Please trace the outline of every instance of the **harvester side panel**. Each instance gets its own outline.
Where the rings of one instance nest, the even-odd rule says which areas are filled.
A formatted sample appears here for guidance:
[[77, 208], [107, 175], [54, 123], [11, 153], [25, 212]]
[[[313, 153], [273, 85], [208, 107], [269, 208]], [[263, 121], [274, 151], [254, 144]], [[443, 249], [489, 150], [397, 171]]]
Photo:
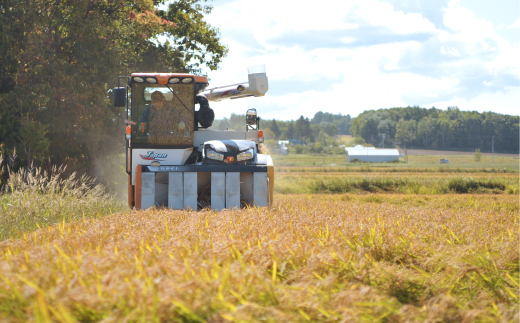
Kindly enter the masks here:
[[243, 202], [257, 207], [270, 205], [272, 200], [271, 179], [273, 173], [270, 165], [248, 166], [249, 165], [224, 166], [185, 165], [179, 166], [162, 166], [156, 167], [139, 165], [136, 169], [135, 202], [135, 209], [145, 209], [157, 206], [163, 206], [175, 209], [190, 209], [197, 210], [199, 205], [199, 198], [205, 197], [209, 199], [211, 209], [216, 210], [239, 208]]
[[259, 206], [259, 207], [268, 205], [268, 189], [267, 184], [268, 182], [267, 177], [267, 173], [253, 173], [254, 179], [254, 202], [255, 206]]
[[226, 174], [222, 172], [212, 172], [211, 175], [211, 210], [221, 210], [225, 208], [225, 198], [226, 178]]
[[182, 172], [169, 172], [168, 193], [168, 207], [174, 209], [183, 209], [184, 203], [184, 188], [183, 190], [184, 184], [183, 177], [184, 177]]
[[184, 209], [190, 208], [193, 210], [197, 210], [197, 172], [184, 172]]
[[155, 173], [151, 172], [147, 172], [142, 174], [141, 201], [141, 208], [146, 209], [155, 206]]
[[253, 172], [241, 172], [240, 175], [240, 194], [243, 200], [248, 204], [252, 205], [254, 202], [254, 191], [253, 187], [254, 181]]
[[163, 173], [157, 172], [155, 176], [155, 204], [158, 206], [167, 206], [168, 204], [169, 178], [168, 173]]
[[236, 172], [226, 172], [226, 208], [230, 209], [235, 208], [240, 208], [240, 173]]

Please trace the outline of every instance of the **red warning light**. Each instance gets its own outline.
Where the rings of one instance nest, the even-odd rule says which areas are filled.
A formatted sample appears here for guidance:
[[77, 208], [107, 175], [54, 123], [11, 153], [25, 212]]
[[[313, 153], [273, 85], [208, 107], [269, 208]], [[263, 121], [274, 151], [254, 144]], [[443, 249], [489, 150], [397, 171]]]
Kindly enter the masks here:
[[125, 136], [127, 140], [130, 140], [131, 138], [131, 126], [127, 126], [126, 128], [126, 132]]

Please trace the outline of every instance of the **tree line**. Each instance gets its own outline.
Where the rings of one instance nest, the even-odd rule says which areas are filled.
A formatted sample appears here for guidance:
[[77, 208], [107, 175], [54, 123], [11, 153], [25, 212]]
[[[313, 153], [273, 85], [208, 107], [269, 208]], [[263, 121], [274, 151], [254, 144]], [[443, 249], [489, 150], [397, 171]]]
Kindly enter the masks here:
[[506, 115], [492, 112], [462, 111], [456, 107], [449, 107], [446, 111], [434, 108], [429, 109], [417, 107], [398, 107], [396, 108], [365, 111], [353, 119], [351, 130], [352, 135], [363, 138], [366, 142], [378, 146], [382, 146], [384, 141], [385, 146], [397, 146], [404, 147], [405, 143], [408, 148], [470, 151], [478, 149], [483, 152], [491, 152], [493, 147], [495, 152], [512, 153], [519, 153], [519, 116]]
[[[267, 139], [280, 140], [292, 139], [304, 143], [314, 142], [319, 139], [321, 133], [329, 137], [333, 137], [337, 135], [346, 135], [350, 134], [350, 129], [352, 125], [352, 119], [350, 115], [335, 114], [319, 111], [311, 119], [301, 116], [296, 120], [282, 121], [273, 119], [271, 120], [261, 120], [260, 127], [264, 130], [264, 134]], [[245, 129], [245, 115], [232, 114], [230, 117], [215, 121], [213, 125], [213, 129], [224, 130], [240, 130]]]
[[87, 1], [67, 0], [0, 0], [0, 155], [4, 156], [0, 171], [5, 175], [6, 168], [27, 167], [34, 163], [41, 166], [65, 164], [87, 173], [95, 173], [96, 165], [108, 163], [114, 154], [124, 152], [125, 109], [113, 107], [110, 100], [110, 89], [116, 86], [118, 75], [129, 75], [133, 72], [183, 72], [200, 73], [203, 66], [215, 71], [227, 53], [227, 47], [221, 43], [219, 31], [203, 19], [213, 8], [197, 0], [91, 0]]
[[[368, 110], [353, 118], [349, 115], [333, 114], [326, 112], [317, 112], [312, 119], [301, 116], [295, 120], [282, 121], [278, 120], [262, 120], [261, 127], [264, 131], [267, 140], [284, 140], [291, 139], [306, 144], [323, 141], [322, 135], [329, 138], [339, 135], [351, 135], [356, 137], [356, 142], [369, 144], [378, 147], [403, 147], [421, 149], [429, 149], [471, 151], [478, 149], [483, 152], [491, 152], [493, 146], [495, 152], [512, 153], [519, 153], [519, 117], [491, 112], [462, 111], [456, 107], [449, 107], [446, 111], [434, 108], [429, 109], [417, 107], [398, 107], [388, 109]], [[214, 128], [222, 130], [230, 129], [237, 130], [245, 129], [245, 116], [232, 114], [230, 118], [215, 121]]]

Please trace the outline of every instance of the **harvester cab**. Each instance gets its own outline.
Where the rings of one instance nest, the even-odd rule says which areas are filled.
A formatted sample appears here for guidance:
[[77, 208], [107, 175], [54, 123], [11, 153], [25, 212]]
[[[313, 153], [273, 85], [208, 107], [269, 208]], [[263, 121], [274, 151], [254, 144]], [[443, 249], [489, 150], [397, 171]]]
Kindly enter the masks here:
[[[145, 209], [156, 206], [162, 206], [175, 209], [197, 209], [207, 207], [216, 210], [248, 206], [267, 206], [272, 204], [274, 180], [274, 170], [271, 157], [259, 152], [259, 143], [264, 142], [263, 131], [259, 129], [260, 120], [255, 109], [248, 109], [243, 131], [227, 131], [209, 130], [214, 120], [214, 112], [208, 103], [229, 99], [264, 96], [268, 89], [268, 80], [263, 66], [248, 68], [248, 82], [210, 88], [207, 77], [190, 74], [170, 73], [135, 73], [128, 77], [119, 77], [117, 88], [113, 89], [114, 107], [126, 107], [128, 117], [126, 131], [126, 171], [128, 175], [128, 201], [130, 208]], [[118, 86], [123, 78], [128, 84], [124, 87]]]

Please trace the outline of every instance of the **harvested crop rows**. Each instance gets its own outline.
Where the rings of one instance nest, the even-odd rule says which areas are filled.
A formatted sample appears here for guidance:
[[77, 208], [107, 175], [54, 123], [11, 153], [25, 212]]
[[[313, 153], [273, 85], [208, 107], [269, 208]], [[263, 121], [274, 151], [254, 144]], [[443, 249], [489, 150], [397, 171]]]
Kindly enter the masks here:
[[[384, 203], [384, 194], [371, 201], [355, 197], [322, 195], [277, 195], [274, 207], [215, 212], [153, 210], [121, 213], [97, 219], [89, 218], [69, 223], [63, 223], [0, 243], [0, 320], [16, 322], [35, 321], [141, 321], [223, 322], [230, 321], [335, 321], [339, 322], [384, 320], [390, 322], [438, 321], [471, 322], [476, 320], [518, 321], [518, 208], [445, 207], [430, 201], [424, 206], [397, 203], [399, 197], [390, 197], [395, 203]], [[508, 205], [517, 203], [517, 196], [501, 195], [497, 203]], [[461, 203], [459, 196], [444, 195], [445, 206], [452, 197], [455, 204]]]
[[337, 172], [323, 173], [301, 172], [278, 173], [274, 192], [291, 194], [298, 193], [320, 193], [379, 192], [413, 194], [427, 194], [434, 195], [443, 194], [476, 193], [512, 194], [519, 195], [519, 179], [518, 174], [487, 174], [483, 173], [469, 174], [429, 173], [386, 173], [380, 172], [358, 173], [345, 173]]

